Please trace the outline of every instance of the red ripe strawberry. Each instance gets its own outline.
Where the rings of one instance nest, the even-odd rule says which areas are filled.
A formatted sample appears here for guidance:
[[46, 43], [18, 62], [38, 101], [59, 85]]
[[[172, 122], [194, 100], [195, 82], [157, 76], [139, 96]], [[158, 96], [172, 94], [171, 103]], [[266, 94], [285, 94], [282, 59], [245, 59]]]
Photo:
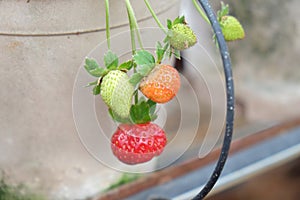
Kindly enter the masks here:
[[141, 82], [139, 87], [141, 92], [148, 98], [157, 103], [165, 103], [171, 100], [177, 93], [180, 87], [180, 77], [178, 72], [176, 69], [169, 65], [165, 65], [161, 64], [162, 65], [157, 65], [145, 79]]
[[124, 163], [132, 165], [133, 164], [143, 163], [151, 160], [155, 156], [157, 156], [161, 154], [167, 142], [166, 136], [164, 131], [157, 125], [150, 122], [151, 123], [139, 124], [121, 124], [113, 135], [111, 139], [111, 146], [113, 153], [118, 159]]

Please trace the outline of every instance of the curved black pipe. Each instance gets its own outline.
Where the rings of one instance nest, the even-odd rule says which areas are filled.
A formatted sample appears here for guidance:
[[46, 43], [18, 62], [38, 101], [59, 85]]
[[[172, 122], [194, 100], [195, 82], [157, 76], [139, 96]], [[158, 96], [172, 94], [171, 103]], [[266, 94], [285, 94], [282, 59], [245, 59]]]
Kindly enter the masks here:
[[[232, 138], [234, 117], [234, 104], [235, 100], [234, 93], [234, 86], [232, 74], [232, 70], [230, 57], [227, 45], [221, 30], [219, 23], [215, 14], [213, 10], [207, 0], [198, 0], [203, 9], [207, 16], [210, 22], [216, 37], [222, 60], [225, 78], [226, 86], [227, 107], [226, 116], [226, 128], [220, 155], [214, 170], [209, 179], [205, 185], [202, 189], [192, 200], [202, 200], [212, 189], [220, 176], [228, 156], [229, 151]], [[153, 198], [156, 200], [167, 200], [169, 199], [163, 198]]]
[[226, 83], [227, 105], [226, 122], [226, 126], [224, 138], [220, 156], [213, 172], [203, 189], [192, 199], [194, 200], [202, 200], [212, 189], [220, 176], [228, 156], [229, 151], [232, 138], [233, 127], [234, 115], [234, 87], [232, 75], [231, 62], [227, 45], [223, 35], [218, 21], [216, 16], [207, 0], [198, 0], [206, 14], [209, 19], [217, 40], [222, 60], [223, 64], [224, 71]]

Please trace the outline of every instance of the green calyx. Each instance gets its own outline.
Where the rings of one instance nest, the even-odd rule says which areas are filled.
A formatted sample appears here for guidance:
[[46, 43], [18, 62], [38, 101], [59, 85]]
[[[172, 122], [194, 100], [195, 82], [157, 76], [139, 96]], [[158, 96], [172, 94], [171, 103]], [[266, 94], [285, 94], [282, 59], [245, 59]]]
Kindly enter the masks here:
[[222, 17], [220, 23], [222, 31], [223, 34], [226, 41], [232, 41], [242, 39], [245, 37], [245, 33], [243, 28], [239, 21], [234, 17], [229, 15], [227, 15]]
[[170, 40], [170, 45], [175, 49], [179, 50], [183, 50], [188, 48], [196, 44], [197, 40], [195, 33], [194, 33], [190, 27], [185, 24], [181, 23], [180, 23], [173, 25], [171, 29], [170, 37], [169, 42]]
[[101, 83], [101, 87], [100, 94], [103, 100], [112, 111], [113, 113], [122, 118], [127, 118], [130, 114], [130, 110], [132, 102], [133, 92], [134, 94], [134, 88], [132, 84], [130, 84], [128, 75], [126, 73], [119, 70], [113, 70], [108, 73], [108, 74], [104, 76]]
[[131, 123], [136, 124], [143, 124], [152, 121], [154, 121], [157, 117], [156, 112], [155, 114], [156, 108], [156, 103], [152, 101], [149, 99], [147, 100], [143, 97], [141, 97], [137, 103], [133, 105], [132, 106], [130, 112], [130, 119]]
[[135, 104], [131, 105], [130, 109], [130, 113], [128, 117], [124, 118], [120, 117], [116, 112], [114, 112], [112, 108], [109, 108], [109, 113], [112, 118], [117, 122], [119, 122], [125, 124], [144, 124], [153, 121], [157, 118], [156, 110], [156, 106], [157, 104], [149, 99], [147, 100], [142, 96]]

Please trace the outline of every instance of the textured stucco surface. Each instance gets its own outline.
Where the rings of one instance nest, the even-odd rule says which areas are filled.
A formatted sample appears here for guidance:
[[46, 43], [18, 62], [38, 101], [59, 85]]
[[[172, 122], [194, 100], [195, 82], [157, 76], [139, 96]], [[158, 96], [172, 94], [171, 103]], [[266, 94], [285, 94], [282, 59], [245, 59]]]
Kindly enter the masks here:
[[[91, 0], [83, 1], [28, 1], [0, 1], [0, 83], [0, 153], [0, 168], [11, 183], [22, 183], [34, 190], [46, 195], [51, 199], [81, 199], [100, 191], [116, 180], [120, 176], [119, 172], [103, 165], [98, 162], [85, 150], [78, 137], [73, 119], [72, 108], [72, 91], [77, 72], [86, 55], [99, 43], [105, 41], [105, 32], [101, 31], [82, 34], [68, 34], [70, 33], [83, 32], [91, 30], [99, 30], [105, 27], [105, 16], [102, 1]], [[111, 1], [112, 22], [112, 36], [127, 29], [129, 27], [115, 27], [126, 22], [125, 5], [120, 1]], [[169, 10], [159, 15], [162, 19], [177, 16], [178, 7], [174, 6], [171, 0], [156, 2], [155, 7], [159, 12]], [[141, 1], [132, 1], [133, 5], [136, 10], [138, 19], [150, 17]], [[140, 27], [156, 25], [153, 20], [145, 20], [140, 23]], [[149, 167], [154, 166], [151, 162]]]

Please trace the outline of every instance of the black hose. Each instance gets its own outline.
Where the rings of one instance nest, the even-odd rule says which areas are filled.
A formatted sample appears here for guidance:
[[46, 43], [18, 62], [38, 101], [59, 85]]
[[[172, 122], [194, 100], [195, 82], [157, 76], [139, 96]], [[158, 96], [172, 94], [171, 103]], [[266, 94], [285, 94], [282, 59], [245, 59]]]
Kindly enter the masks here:
[[229, 151], [232, 138], [233, 129], [234, 113], [234, 87], [232, 75], [231, 62], [229, 53], [228, 48], [216, 16], [207, 0], [198, 0], [209, 19], [217, 40], [221, 56], [223, 64], [224, 71], [226, 83], [227, 105], [226, 122], [226, 126], [223, 144], [219, 158], [215, 168], [212, 174], [204, 187], [192, 200], [202, 200], [212, 189], [220, 176], [228, 156]]
[[[207, 0], [198, 0], [206, 14], [210, 22], [216, 37], [222, 60], [225, 78], [226, 86], [227, 107], [226, 118], [226, 126], [225, 133], [220, 155], [214, 170], [209, 179], [205, 185], [202, 189], [192, 200], [202, 200], [212, 189], [220, 176], [228, 156], [229, 151], [232, 138], [234, 117], [234, 103], [235, 99], [234, 94], [234, 86], [232, 74], [231, 63], [230, 57], [227, 45], [221, 30], [219, 23], [215, 14], [213, 10]], [[165, 198], [152, 198], [156, 200], [160, 199], [169, 200]]]
[[216, 183], [221, 174], [227, 158], [230, 147], [232, 137], [234, 116], [234, 91], [231, 64], [228, 48], [220, 27], [220, 25], [214, 12], [207, 0], [198, 0], [207, 16], [210, 22], [216, 37], [221, 55], [222, 59], [226, 83], [227, 108], [226, 119], [226, 125], [225, 134], [220, 156], [215, 168], [209, 179], [204, 187], [192, 200], [200, 200], [204, 198], [212, 189]]

